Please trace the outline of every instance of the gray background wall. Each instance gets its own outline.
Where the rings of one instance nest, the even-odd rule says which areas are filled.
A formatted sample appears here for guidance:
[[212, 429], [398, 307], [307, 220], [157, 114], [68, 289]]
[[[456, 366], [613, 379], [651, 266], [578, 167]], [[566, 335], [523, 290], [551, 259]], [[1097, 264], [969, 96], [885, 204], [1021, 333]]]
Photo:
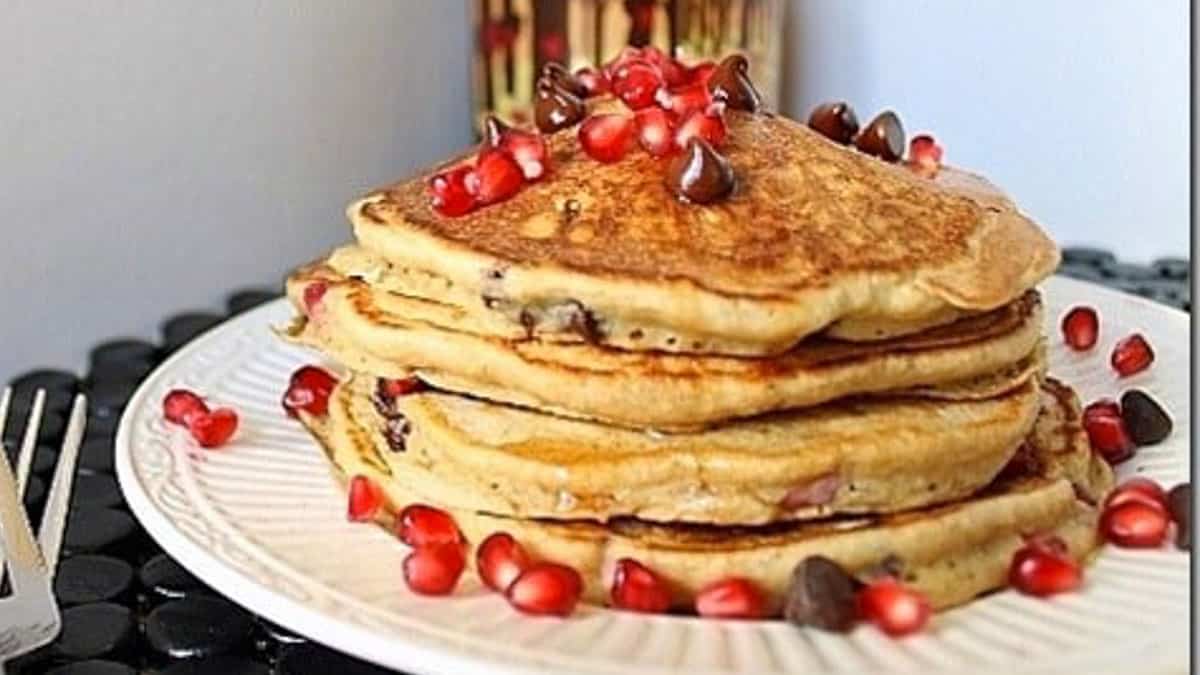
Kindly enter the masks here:
[[[246, 284], [277, 284], [286, 268], [348, 237], [341, 207], [354, 195], [437, 159], [469, 141], [467, 0], [119, 0], [0, 0], [0, 328], [0, 380], [37, 363], [82, 366], [85, 346], [115, 333], [153, 335], [159, 318], [183, 308], [216, 306], [227, 289]], [[947, 160], [987, 172], [1063, 242], [1104, 244], [1133, 259], [1186, 252], [1188, 240], [1188, 9], [1184, 0], [1024, 0], [791, 0], [789, 8], [785, 106], [802, 115], [824, 98], [847, 98], [865, 118], [886, 105], [897, 109], [910, 131], [933, 130], [947, 146]]]

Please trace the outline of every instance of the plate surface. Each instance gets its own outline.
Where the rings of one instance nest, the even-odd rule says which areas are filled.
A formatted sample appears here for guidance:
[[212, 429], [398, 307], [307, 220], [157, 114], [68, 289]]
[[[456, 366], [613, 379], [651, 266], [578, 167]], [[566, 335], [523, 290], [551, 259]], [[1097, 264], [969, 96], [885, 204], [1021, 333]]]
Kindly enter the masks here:
[[[1005, 591], [937, 616], [926, 633], [895, 642], [867, 625], [846, 636], [797, 629], [783, 622], [732, 622], [638, 615], [586, 607], [568, 620], [522, 618], [468, 574], [453, 598], [432, 600], [407, 592], [399, 572], [406, 548], [379, 528], [347, 523], [344, 513], [345, 497], [329, 473], [321, 453], [301, 426], [284, 415], [278, 402], [291, 372], [315, 356], [280, 342], [269, 329], [288, 320], [291, 309], [281, 300], [231, 320], [180, 351], [152, 375], [131, 401], [117, 436], [117, 472], [130, 507], [161, 546], [200, 578], [254, 612], [320, 642], [374, 662], [413, 673], [716, 673], [944, 673], [1187, 672], [1190, 556], [1168, 547], [1151, 552], [1106, 548], [1087, 574], [1083, 591], [1044, 601]], [[1146, 448], [1119, 469], [1119, 478], [1141, 473], [1170, 486], [1189, 479], [1189, 326], [1187, 314], [1087, 283], [1056, 277], [1045, 284], [1052, 373], [1077, 388], [1085, 402], [1136, 386], [1150, 391], [1172, 411], [1176, 429], [1163, 444]], [[230, 446], [215, 452], [200, 452], [182, 431], [163, 422], [160, 403], [168, 389], [189, 386], [218, 404], [234, 406], [242, 416], [241, 430]], [[1082, 356], [1062, 348], [1057, 323], [1064, 309], [1075, 304], [1093, 305], [1102, 316], [1099, 346]], [[1118, 382], [1107, 363], [1113, 342], [1134, 330], [1145, 334], [1158, 355], [1151, 370]]]

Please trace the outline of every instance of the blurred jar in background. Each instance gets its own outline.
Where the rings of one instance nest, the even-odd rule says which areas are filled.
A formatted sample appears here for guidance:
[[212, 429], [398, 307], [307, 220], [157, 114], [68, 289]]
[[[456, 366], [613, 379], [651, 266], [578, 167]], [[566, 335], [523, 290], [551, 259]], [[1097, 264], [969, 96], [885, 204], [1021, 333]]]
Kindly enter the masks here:
[[476, 121], [491, 111], [518, 125], [530, 123], [535, 82], [545, 62], [561, 62], [571, 71], [611, 60], [624, 47], [653, 45], [689, 64], [704, 60], [716, 60], [738, 51], [750, 59], [752, 78], [770, 108], [778, 99], [784, 0], [472, 0], [475, 5], [476, 50], [473, 67]]

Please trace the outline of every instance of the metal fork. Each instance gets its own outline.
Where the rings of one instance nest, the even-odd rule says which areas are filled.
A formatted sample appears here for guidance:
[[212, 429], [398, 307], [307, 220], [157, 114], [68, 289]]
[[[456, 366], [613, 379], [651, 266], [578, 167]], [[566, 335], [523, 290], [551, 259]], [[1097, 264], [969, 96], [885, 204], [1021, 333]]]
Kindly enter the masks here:
[[[77, 459], [86, 421], [86, 398], [81, 395], [76, 397], [44, 509], [39, 534], [35, 539], [23, 507], [23, 495], [30, 471], [45, 403], [45, 392], [40, 390], [35, 395], [18, 457], [15, 478], [5, 453], [0, 451], [0, 579], [3, 579], [6, 559], [11, 595], [0, 599], [0, 675], [4, 675], [4, 662], [43, 646], [55, 638], [61, 629], [61, 618], [53, 595], [52, 586], [61, 546]], [[0, 438], [4, 433], [12, 397], [12, 389], [6, 389], [0, 399]]]

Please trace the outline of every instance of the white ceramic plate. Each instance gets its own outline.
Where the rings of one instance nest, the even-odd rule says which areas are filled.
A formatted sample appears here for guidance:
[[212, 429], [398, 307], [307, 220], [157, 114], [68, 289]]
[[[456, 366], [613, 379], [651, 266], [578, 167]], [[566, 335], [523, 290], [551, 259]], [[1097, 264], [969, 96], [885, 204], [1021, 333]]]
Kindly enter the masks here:
[[[181, 350], [148, 379], [131, 401], [117, 436], [117, 471], [129, 505], [153, 537], [193, 573], [254, 612], [327, 645], [380, 664], [415, 673], [712, 673], [967, 673], [1186, 672], [1188, 646], [1190, 557], [1169, 547], [1149, 552], [1107, 548], [1088, 572], [1083, 591], [1042, 601], [1005, 591], [937, 616], [925, 633], [896, 642], [867, 625], [846, 636], [799, 629], [782, 622], [731, 622], [629, 614], [588, 607], [566, 620], [521, 617], [467, 574], [457, 594], [447, 599], [422, 598], [407, 591], [399, 570], [406, 549], [381, 529], [346, 522], [344, 493], [332, 480], [320, 451], [301, 427], [281, 413], [279, 399], [291, 372], [314, 355], [282, 344], [268, 329], [289, 319], [290, 310], [281, 300], [234, 319]], [[1071, 279], [1053, 278], [1045, 286], [1053, 374], [1077, 387], [1085, 402], [1135, 386], [1149, 390], [1168, 406], [1176, 422], [1173, 436], [1119, 468], [1122, 477], [1141, 472], [1169, 486], [1189, 479], [1189, 327], [1187, 314]], [[243, 425], [233, 443], [218, 452], [199, 452], [182, 431], [163, 423], [160, 404], [167, 390], [185, 385], [241, 412]], [[1057, 324], [1064, 309], [1079, 302], [1098, 308], [1102, 323], [1100, 344], [1086, 355], [1070, 353], [1061, 346]], [[1114, 341], [1135, 330], [1146, 334], [1158, 356], [1151, 370], [1119, 382], [1107, 364]]]

